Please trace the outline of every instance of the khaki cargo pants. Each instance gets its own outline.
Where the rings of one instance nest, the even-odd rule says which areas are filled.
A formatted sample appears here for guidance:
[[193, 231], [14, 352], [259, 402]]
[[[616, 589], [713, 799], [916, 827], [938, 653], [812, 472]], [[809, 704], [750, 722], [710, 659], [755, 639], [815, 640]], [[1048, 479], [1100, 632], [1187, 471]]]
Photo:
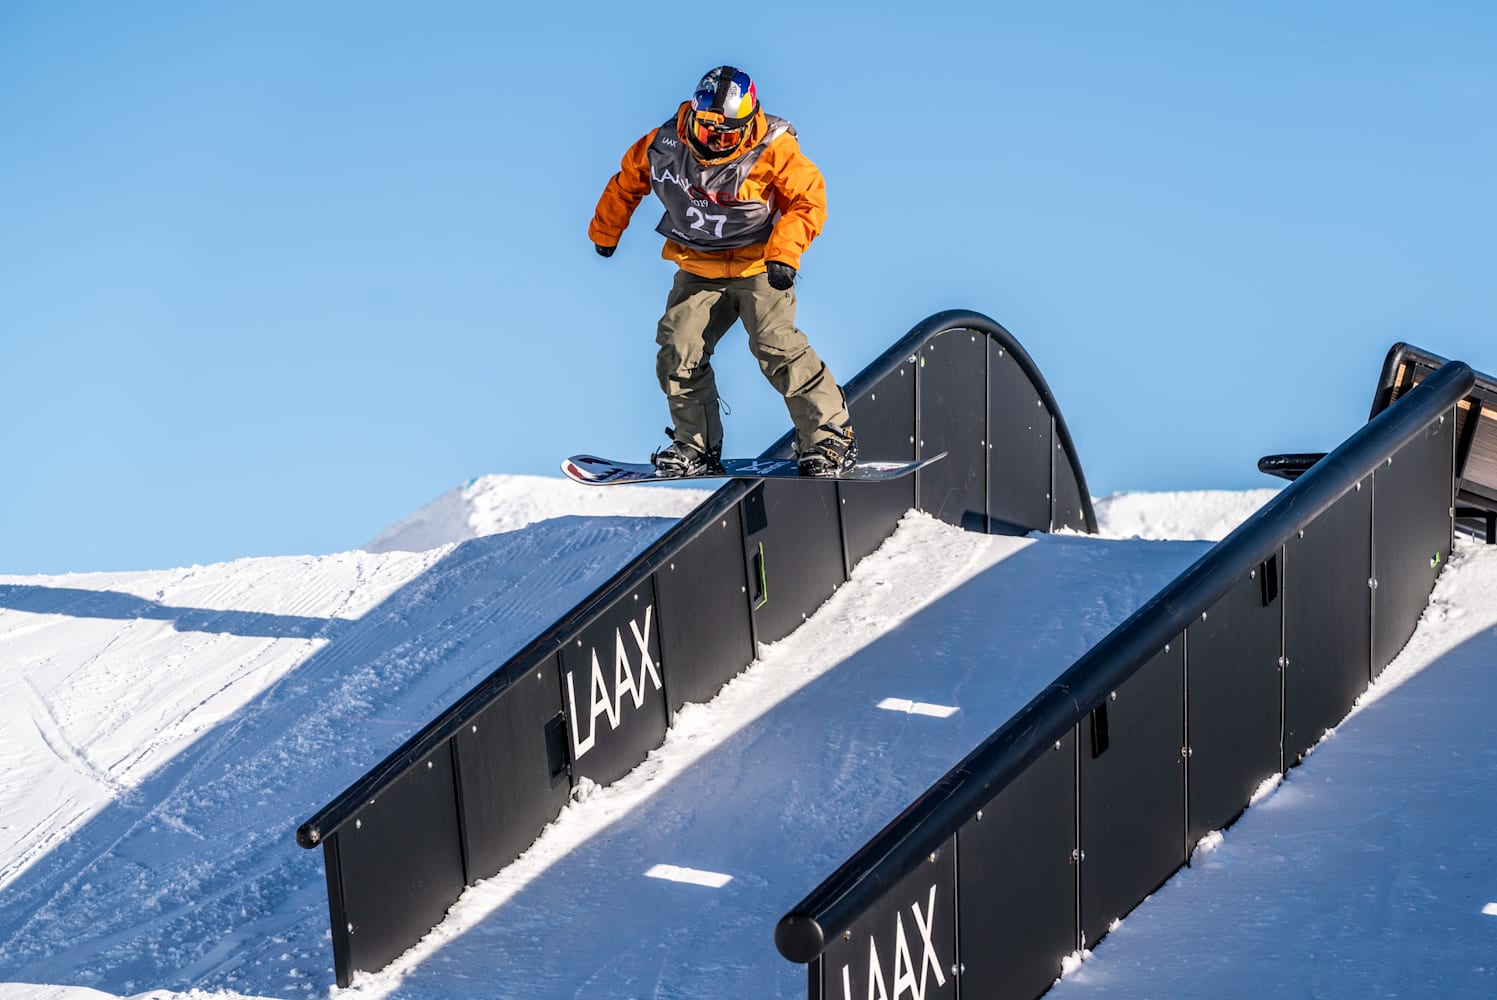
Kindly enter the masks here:
[[750, 348], [766, 378], [784, 398], [802, 450], [829, 434], [818, 429], [827, 424], [843, 428], [850, 422], [843, 395], [832, 374], [795, 324], [796, 300], [793, 289], [778, 291], [770, 286], [766, 274], [740, 278], [704, 278], [682, 270], [677, 272], [657, 333], [657, 377], [667, 398], [676, 438], [703, 450], [721, 447], [723, 435], [717, 389], [711, 361], [716, 346], [736, 320], [742, 320]]

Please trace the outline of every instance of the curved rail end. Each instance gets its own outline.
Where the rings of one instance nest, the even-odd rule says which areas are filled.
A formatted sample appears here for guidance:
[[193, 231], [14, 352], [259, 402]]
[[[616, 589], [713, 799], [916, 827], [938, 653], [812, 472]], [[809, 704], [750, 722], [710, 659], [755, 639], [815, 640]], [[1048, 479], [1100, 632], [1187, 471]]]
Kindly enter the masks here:
[[807, 964], [819, 957], [825, 949], [825, 939], [823, 929], [814, 918], [799, 913], [790, 913], [781, 918], [775, 929], [775, 944], [783, 956], [793, 962]]

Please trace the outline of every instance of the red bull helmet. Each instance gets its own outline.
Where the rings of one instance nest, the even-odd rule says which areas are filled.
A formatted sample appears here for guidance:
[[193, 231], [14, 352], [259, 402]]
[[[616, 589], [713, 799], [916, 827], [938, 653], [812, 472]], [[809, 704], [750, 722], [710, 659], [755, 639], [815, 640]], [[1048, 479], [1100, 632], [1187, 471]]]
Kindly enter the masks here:
[[746, 72], [731, 66], [720, 66], [709, 71], [697, 85], [692, 99], [688, 132], [699, 147], [713, 156], [725, 156], [740, 147], [759, 108], [755, 85]]

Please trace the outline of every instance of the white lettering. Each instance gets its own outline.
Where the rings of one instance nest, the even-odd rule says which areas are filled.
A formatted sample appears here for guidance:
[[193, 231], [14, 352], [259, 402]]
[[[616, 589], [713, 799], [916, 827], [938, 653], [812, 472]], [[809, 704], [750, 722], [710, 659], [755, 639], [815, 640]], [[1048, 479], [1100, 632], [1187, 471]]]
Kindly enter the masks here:
[[[933, 937], [937, 885], [933, 884], [930, 888], [926, 907], [923, 912], [918, 900], [910, 904], [922, 951], [922, 957], [918, 965], [913, 959], [910, 943], [901, 912], [896, 913], [895, 938], [894, 994], [890, 996], [875, 937], [871, 934], [868, 939], [868, 968], [866, 1000], [901, 1000], [907, 992], [912, 1000], [925, 1000], [930, 974], [934, 972], [935, 984], [938, 988], [947, 985]], [[841, 971], [843, 1000], [855, 1000], [850, 964], [844, 964]]]
[[923, 983], [915, 980], [914, 969], [902, 920], [902, 913], [896, 916], [896, 946], [894, 996], [896, 1000], [908, 989], [916, 1000], [923, 1000]]
[[640, 654], [642, 666], [642, 672], [640, 680], [642, 690], [644, 672], [648, 672], [656, 690], [661, 690], [664, 686], [648, 648], [648, 637], [653, 606], [648, 604], [645, 610], [643, 630], [636, 626], [635, 622], [631, 619], [630, 626]]
[[651, 604], [645, 608], [643, 624], [631, 619], [629, 626], [640, 660], [637, 675], [630, 659], [622, 628], [615, 630], [615, 670], [611, 688], [602, 670], [597, 648], [590, 649], [590, 667], [586, 737], [581, 736], [582, 721], [578, 711], [573, 671], [566, 672], [566, 680], [569, 715], [572, 725], [573, 761], [578, 760], [595, 747], [597, 738], [597, 721], [600, 716], [607, 716], [610, 731], [616, 731], [621, 724], [625, 695], [630, 697], [636, 709], [642, 708], [647, 694], [646, 681], [647, 676], [656, 691], [663, 690], [663, 683], [658, 668], [649, 651], [649, 638], [653, 608]]
[[931, 884], [926, 912], [923, 916], [917, 901], [911, 907], [921, 939], [924, 956], [922, 961], [920, 987], [920, 998], [924, 995], [927, 971], [934, 971], [937, 987], [945, 986], [945, 981], [936, 947], [933, 942], [934, 911], [936, 898], [937, 885]]
[[[870, 952], [867, 1000], [889, 1000], [875, 940], [871, 935], [869, 939]], [[878, 992], [874, 993], [875, 985]]]
[[574, 674], [569, 670], [566, 675], [566, 680], [568, 692], [569, 716], [572, 722], [573, 761], [578, 760], [593, 748], [595, 741], [595, 735], [590, 726], [588, 737], [584, 740], [578, 741], [578, 716], [576, 704]]
[[643, 704], [644, 690], [642, 680], [637, 689], [633, 671], [629, 662], [621, 631], [616, 630], [614, 690], [615, 694], [615, 719], [620, 712], [625, 691], [632, 695], [635, 707], [639, 708]]
[[600, 666], [597, 650], [593, 649], [591, 655], [591, 679], [589, 721], [590, 729], [595, 730], [598, 716], [605, 713], [608, 718], [611, 730], [616, 730], [619, 723], [617, 699], [610, 699], [608, 686]]

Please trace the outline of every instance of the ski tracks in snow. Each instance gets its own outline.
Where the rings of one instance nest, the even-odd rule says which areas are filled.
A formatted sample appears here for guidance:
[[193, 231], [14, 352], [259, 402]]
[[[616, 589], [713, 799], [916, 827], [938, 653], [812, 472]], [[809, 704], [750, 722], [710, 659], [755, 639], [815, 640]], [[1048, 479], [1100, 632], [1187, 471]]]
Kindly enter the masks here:
[[[63, 814], [84, 796], [64, 790], [56, 811], [31, 810], [30, 850], [11, 858], [6, 899], [0, 903], [0, 966], [25, 979], [132, 992], [138, 982], [175, 989], [216, 988], [295, 996], [330, 985], [320, 852], [302, 852], [291, 839], [296, 824], [575, 603], [669, 524], [663, 520], [562, 518], [522, 531], [422, 553], [352, 553], [315, 559], [252, 560], [195, 570], [172, 580], [158, 574], [67, 582], [85, 607], [126, 620], [89, 623], [100, 636], [59, 683], [37, 655], [31, 667], [53, 680], [49, 701], [33, 684], [30, 709], [57, 762], [48, 778], [66, 773], [104, 788], [71, 821]], [[117, 744], [130, 748], [105, 769], [90, 763], [90, 751], [64, 734], [93, 724], [120, 730]], [[37, 631], [24, 619], [18, 629], [0, 630], [0, 643]], [[119, 699], [99, 698], [100, 683], [119, 687]], [[88, 582], [112, 596], [89, 598]]]

